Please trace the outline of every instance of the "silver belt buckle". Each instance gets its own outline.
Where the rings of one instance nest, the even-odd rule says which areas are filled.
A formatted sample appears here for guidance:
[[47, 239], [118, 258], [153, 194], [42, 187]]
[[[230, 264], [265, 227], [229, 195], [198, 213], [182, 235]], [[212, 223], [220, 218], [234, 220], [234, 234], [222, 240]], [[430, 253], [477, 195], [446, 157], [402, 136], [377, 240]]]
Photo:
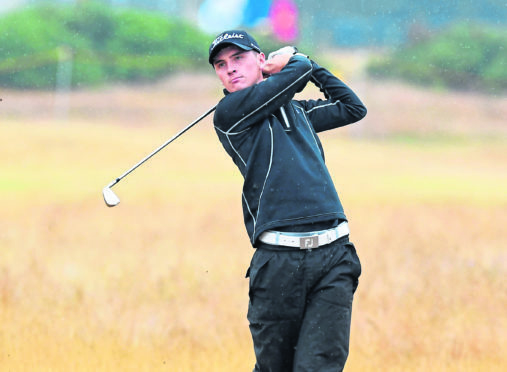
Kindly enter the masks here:
[[318, 235], [314, 235], [316, 236], [303, 237], [299, 238], [300, 245], [300, 249], [309, 249], [318, 248], [319, 246], [319, 239]]

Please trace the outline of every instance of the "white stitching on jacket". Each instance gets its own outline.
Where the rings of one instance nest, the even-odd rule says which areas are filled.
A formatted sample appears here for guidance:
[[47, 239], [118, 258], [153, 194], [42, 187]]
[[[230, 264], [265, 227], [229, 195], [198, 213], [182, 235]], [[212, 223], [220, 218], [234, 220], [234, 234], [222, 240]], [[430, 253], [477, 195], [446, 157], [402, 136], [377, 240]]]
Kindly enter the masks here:
[[[258, 218], [260, 212], [261, 206], [261, 202], [263, 194], [266, 184], [268, 178], [271, 170], [273, 160], [274, 146], [274, 136], [272, 127], [270, 122], [269, 126], [271, 141], [271, 148], [269, 165], [263, 185], [259, 198], [257, 209], [257, 213], [256, 217]], [[256, 228], [256, 219], [254, 222], [254, 227], [252, 236], [255, 236]]]
[[328, 106], [332, 106], [335, 105], [341, 101], [338, 100], [332, 103], [329, 103], [325, 105], [320, 105], [313, 108], [305, 112], [308, 113], [309, 113], [315, 110], [320, 108], [324, 108]]
[[246, 205], [249, 213], [252, 218], [252, 219], [254, 223], [254, 231], [255, 229], [256, 223], [256, 219], [254, 215], [253, 217], [253, 213], [252, 213], [246, 197], [243, 191], [242, 195]]
[[314, 130], [312, 130], [313, 127], [309, 122], [306, 116], [305, 112], [302, 108], [295, 106], [298, 108], [303, 111], [303, 116], [307, 125], [309, 128], [311, 135], [312, 133], [312, 138], [313, 138], [318, 150], [320, 151], [320, 146], [319, 148], [318, 142], [314, 134]]

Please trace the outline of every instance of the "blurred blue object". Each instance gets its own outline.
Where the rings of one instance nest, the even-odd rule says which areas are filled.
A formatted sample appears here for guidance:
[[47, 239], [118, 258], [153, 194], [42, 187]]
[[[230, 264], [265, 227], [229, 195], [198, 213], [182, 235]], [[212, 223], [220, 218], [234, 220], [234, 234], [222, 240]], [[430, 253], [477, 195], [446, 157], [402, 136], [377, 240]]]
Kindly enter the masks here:
[[270, 0], [247, 0], [247, 3], [243, 15], [242, 25], [246, 27], [254, 27], [260, 24], [267, 19], [272, 1]]
[[244, 11], [247, 0], [205, 0], [200, 7], [198, 13], [198, 23], [200, 28], [206, 32], [213, 33], [218, 33], [228, 29], [234, 29], [239, 27], [242, 23]]

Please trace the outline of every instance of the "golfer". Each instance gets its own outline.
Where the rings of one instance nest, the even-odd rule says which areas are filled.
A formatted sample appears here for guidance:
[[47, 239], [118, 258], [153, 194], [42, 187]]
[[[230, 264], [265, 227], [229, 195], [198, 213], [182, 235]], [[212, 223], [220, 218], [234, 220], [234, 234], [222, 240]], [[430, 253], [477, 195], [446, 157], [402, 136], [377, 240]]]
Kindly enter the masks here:
[[[348, 355], [352, 301], [361, 271], [361, 266], [353, 244], [349, 240], [349, 230], [347, 219], [325, 162], [323, 149], [317, 133], [356, 122], [365, 116], [366, 108], [352, 90], [336, 77], [293, 47], [285, 47], [271, 54], [267, 59], [253, 37], [241, 30], [231, 30], [219, 34], [209, 47], [209, 61], [223, 85], [225, 96], [218, 104], [214, 116], [214, 126], [219, 139], [244, 178], [242, 197], [244, 221], [252, 246], [256, 249], [247, 272], [250, 281], [248, 317], [256, 358], [255, 371], [270, 372], [301, 371], [342, 371]], [[293, 96], [311, 82], [319, 87], [326, 99], [308, 100], [295, 100]]]

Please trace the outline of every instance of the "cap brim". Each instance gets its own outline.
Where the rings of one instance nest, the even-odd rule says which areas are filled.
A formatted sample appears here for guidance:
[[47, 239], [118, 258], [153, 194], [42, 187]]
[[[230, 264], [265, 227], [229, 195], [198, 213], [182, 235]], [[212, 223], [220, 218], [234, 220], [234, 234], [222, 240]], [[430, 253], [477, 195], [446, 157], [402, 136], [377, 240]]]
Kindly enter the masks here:
[[236, 46], [246, 51], [252, 50], [256, 50], [256, 49], [252, 47], [246, 46], [242, 44], [231, 41], [223, 41], [223, 42], [217, 45], [212, 51], [209, 57], [209, 63], [213, 65], [213, 61], [215, 57], [224, 47], [232, 45]]

